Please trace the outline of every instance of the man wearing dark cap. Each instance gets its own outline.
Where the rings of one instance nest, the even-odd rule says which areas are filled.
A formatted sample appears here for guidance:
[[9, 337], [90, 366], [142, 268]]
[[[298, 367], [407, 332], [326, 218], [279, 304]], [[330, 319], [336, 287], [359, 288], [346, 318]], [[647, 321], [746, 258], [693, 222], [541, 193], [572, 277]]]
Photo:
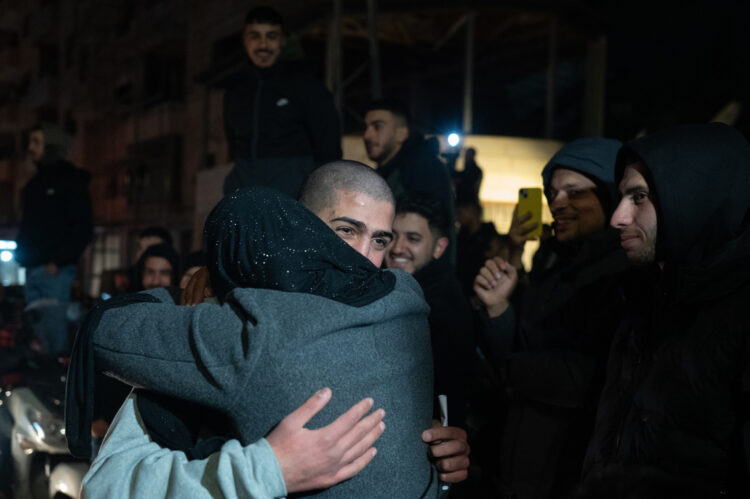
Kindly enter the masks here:
[[542, 172], [545, 191], [555, 223], [554, 262], [549, 268], [531, 270], [528, 285], [517, 291], [511, 306], [510, 299], [518, 283], [517, 271], [513, 266], [499, 258], [488, 260], [476, 278], [474, 290], [486, 309], [484, 333], [492, 358], [503, 374], [510, 396], [509, 412], [501, 446], [500, 488], [504, 497], [529, 498], [563, 497], [577, 484], [586, 445], [591, 432], [610, 340], [622, 316], [618, 287], [621, 273], [629, 266], [615, 233], [605, 225], [614, 204], [613, 172], [616, 154], [621, 144], [610, 139], [579, 139], [565, 146], [551, 159]]
[[234, 167], [225, 180], [224, 193], [229, 193], [239, 188], [260, 185], [275, 188], [295, 198], [304, 180], [315, 167], [342, 158], [339, 118], [330, 93], [321, 83], [310, 75], [299, 61], [284, 60], [281, 55], [286, 42], [286, 31], [282, 16], [272, 7], [263, 6], [252, 9], [246, 16], [243, 34], [243, 44], [248, 56], [246, 63], [230, 82], [224, 97], [224, 122], [230, 157], [234, 162]]
[[90, 173], [77, 168], [65, 159], [70, 138], [56, 125], [42, 124], [30, 129], [28, 154], [39, 170], [24, 187], [21, 194], [22, 218], [17, 238], [18, 249], [16, 255], [18, 262], [26, 268], [25, 298], [28, 304], [41, 299], [56, 300], [56, 305], [47, 308], [49, 321], [43, 320], [39, 332], [48, 353], [57, 353], [66, 347], [65, 315], [78, 260], [91, 239], [93, 230], [91, 202], [89, 192]]
[[[619, 231], [621, 247], [641, 272], [627, 280], [624, 292], [628, 310], [612, 342], [605, 385], [597, 413], [596, 427], [587, 452], [584, 470], [587, 483], [603, 479], [609, 470], [619, 472], [630, 470], [646, 471], [691, 488], [700, 497], [750, 497], [748, 467], [750, 452], [750, 323], [747, 312], [750, 295], [750, 144], [737, 130], [722, 124], [680, 126], [629, 142], [618, 154], [615, 179], [622, 197], [609, 223]], [[662, 497], [683, 497], [673, 493]]]

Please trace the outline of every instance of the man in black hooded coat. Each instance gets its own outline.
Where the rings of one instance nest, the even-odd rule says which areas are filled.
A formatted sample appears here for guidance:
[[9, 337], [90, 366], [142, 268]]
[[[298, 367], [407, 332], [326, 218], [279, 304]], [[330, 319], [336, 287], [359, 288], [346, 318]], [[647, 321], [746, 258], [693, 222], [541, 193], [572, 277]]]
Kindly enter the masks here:
[[608, 468], [638, 467], [653, 470], [691, 486], [705, 497], [750, 497], [748, 470], [750, 442], [748, 415], [750, 396], [749, 342], [750, 318], [746, 311], [750, 298], [750, 145], [735, 129], [719, 124], [677, 127], [631, 142], [618, 155], [616, 178], [622, 198], [610, 224], [620, 231], [621, 243], [631, 261], [642, 264], [641, 273], [625, 288], [629, 312], [613, 340], [607, 370], [607, 378], [598, 409], [596, 427], [587, 452], [584, 470], [586, 480], [600, 479]]
[[588, 440], [591, 434], [610, 341], [619, 323], [622, 306], [618, 288], [622, 274], [629, 264], [619, 244], [617, 233], [606, 225], [615, 198], [612, 184], [616, 154], [621, 145], [617, 140], [586, 137], [567, 144], [552, 158], [542, 172], [545, 190], [555, 222], [554, 263], [550, 268], [532, 270], [529, 283], [509, 300], [519, 277], [511, 263], [497, 259], [487, 261], [476, 280], [474, 290], [486, 309], [484, 333], [488, 354], [505, 377], [505, 383], [511, 393], [507, 420], [500, 448], [500, 487], [503, 497], [519, 499], [561, 498], [577, 485]]

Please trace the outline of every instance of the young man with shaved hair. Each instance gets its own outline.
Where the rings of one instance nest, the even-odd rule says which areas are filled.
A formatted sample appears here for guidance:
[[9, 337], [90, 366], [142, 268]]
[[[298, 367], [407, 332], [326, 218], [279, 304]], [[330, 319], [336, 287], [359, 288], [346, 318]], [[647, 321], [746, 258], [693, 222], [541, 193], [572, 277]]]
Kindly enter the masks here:
[[[268, 292], [267, 306], [258, 309], [253, 328], [266, 338], [284, 342], [285, 335], [306, 335], [305, 331], [331, 327], [330, 341], [345, 340], [335, 324], [359, 322], [358, 333], [345, 336], [356, 342], [371, 327], [374, 335], [365, 344], [353, 345], [348, 354], [335, 347], [320, 351], [317, 360], [298, 357], [294, 372], [308, 372], [301, 379], [285, 378], [283, 390], [272, 391], [275, 402], [264, 400], [264, 407], [292, 407], [300, 402], [297, 384], [326, 383], [338, 394], [319, 421], [326, 422], [349, 407], [351, 398], [364, 390], [395, 419], [378, 444], [378, 455], [361, 474], [319, 493], [327, 497], [368, 497], [418, 496], [423, 493], [434, 497], [438, 475], [432, 473], [418, 436], [424, 430], [413, 423], [431, 415], [431, 370], [423, 362], [429, 358], [429, 342], [426, 338], [426, 308], [420, 297], [412, 302], [411, 294], [417, 284], [403, 274], [396, 276], [396, 287], [390, 293], [363, 308], [326, 313], [326, 303], [307, 308], [296, 302], [308, 300], [306, 293]], [[255, 487], [270, 486], [274, 497], [296, 491], [327, 487], [353, 476], [373, 458], [359, 442], [372, 442], [370, 435], [379, 435], [377, 416], [356, 422], [373, 405], [364, 401], [348, 411], [345, 424], [334, 424], [312, 432], [301, 427], [324, 404], [314, 397], [307, 404], [283, 420], [279, 428], [286, 429], [280, 437], [273, 432], [257, 444], [252, 444], [247, 431], [239, 436], [242, 444], [255, 445], [255, 455], [260, 461], [249, 460], [249, 467], [261, 466], [262, 474], [248, 477], [248, 456], [242, 457], [243, 447], [232, 439], [211, 458], [231, 465], [223, 470], [209, 471], [209, 481], [238, 486], [250, 480]], [[308, 180], [301, 195], [316, 216], [374, 265], [379, 267], [391, 236], [393, 201], [387, 185], [372, 169], [355, 162], [337, 162], [324, 166]], [[188, 461], [143, 439], [144, 429], [134, 421], [131, 407], [130, 424], [118, 434], [117, 421], [110, 432], [120, 445], [115, 452], [104, 447], [105, 457], [95, 463], [95, 470], [84, 485], [91, 491], [126, 491], [139, 484], [157, 483], [165, 467], [184, 470], [170, 486], [172, 491], [186, 490], [196, 494], [205, 489], [200, 478], [207, 470], [199, 461]], [[194, 320], [205, 320], [206, 306], [183, 309], [155, 305], [161, 312], [148, 315], [158, 323], [154, 329], [142, 321], [135, 329], [113, 334], [113, 327], [131, 314], [126, 306], [105, 311], [93, 333], [94, 354], [114, 375], [154, 390], [160, 380], [142, 368], [132, 369], [132, 355], [119, 355], [139, 346], [133, 335], [171, 335], [179, 335], [168, 314], [195, 315]], [[455, 438], [451, 428], [431, 428], [423, 434], [443, 480], [458, 481], [465, 478], [468, 465], [468, 446]], [[257, 393], [244, 393], [239, 400], [217, 401], [218, 407], [230, 403], [236, 409], [261, 403]], [[262, 386], [267, 375], [269, 388], [278, 374], [260, 368], [252, 378]], [[347, 360], [355, 351], [357, 358], [374, 348], [372, 359], [382, 359], [369, 365]], [[385, 339], [408, 322], [410, 332], [398, 340], [401, 347]], [[129, 453], [125, 431], [143, 443], [138, 453]], [[343, 430], [362, 433], [361, 438], [337, 441]], [[319, 455], [330, 455], [330, 446], [344, 450], [332, 460], [319, 461]], [[145, 473], [139, 469], [139, 464], [148, 461], [161, 466]], [[195, 354], [225, 347], [210, 341]], [[298, 332], [290, 330], [289, 319], [299, 316]], [[392, 381], [409, 371], [402, 386]], [[391, 383], [372, 383], [380, 374]], [[253, 289], [253, 294], [265, 295], [264, 290]], [[148, 351], [151, 359], [163, 353]], [[187, 294], [194, 294], [196, 286], [188, 287]], [[201, 366], [204, 359], [201, 355], [194, 360]], [[301, 438], [317, 432], [318, 438]], [[330, 392], [321, 392], [327, 403]], [[190, 389], [182, 396], [192, 397]], [[403, 351], [404, 341], [411, 346]], [[239, 480], [230, 480], [236, 472]]]

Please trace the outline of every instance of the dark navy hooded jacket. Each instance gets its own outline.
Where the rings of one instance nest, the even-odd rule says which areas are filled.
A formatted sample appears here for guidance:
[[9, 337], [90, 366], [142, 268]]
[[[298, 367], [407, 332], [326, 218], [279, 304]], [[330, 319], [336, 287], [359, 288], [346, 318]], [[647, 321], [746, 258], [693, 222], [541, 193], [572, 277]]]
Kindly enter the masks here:
[[[651, 178], [658, 218], [656, 259], [664, 264], [661, 272], [656, 265], [647, 269], [650, 279], [639, 279], [627, 288], [629, 314], [612, 343], [606, 383], [597, 416], [596, 429], [587, 453], [585, 471], [590, 479], [611, 464], [653, 468], [701, 490], [707, 498], [724, 492], [726, 497], [749, 497], [748, 483], [750, 372], [748, 368], [750, 320], [747, 309], [750, 298], [750, 231], [747, 224], [750, 205], [750, 145], [735, 129], [718, 124], [677, 127], [631, 142], [627, 147], [643, 160]], [[620, 178], [626, 165], [621, 158], [616, 172]]]

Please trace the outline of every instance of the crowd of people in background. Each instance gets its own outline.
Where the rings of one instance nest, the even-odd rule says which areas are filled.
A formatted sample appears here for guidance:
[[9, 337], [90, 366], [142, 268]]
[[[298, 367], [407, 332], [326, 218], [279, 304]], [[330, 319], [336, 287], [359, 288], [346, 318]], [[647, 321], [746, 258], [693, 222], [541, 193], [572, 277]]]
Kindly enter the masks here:
[[506, 233], [484, 219], [480, 191], [483, 175], [474, 149], [466, 149], [463, 170], [451, 173], [439, 154], [438, 140], [418, 133], [407, 104], [393, 97], [374, 100], [363, 112], [363, 146], [375, 168], [342, 159], [340, 128], [332, 97], [320, 82], [280, 57], [287, 35], [282, 17], [274, 9], [259, 6], [248, 13], [242, 36], [249, 60], [225, 92], [224, 121], [233, 167], [224, 184], [225, 196], [206, 221], [203, 249], [180, 256], [167, 226], [140, 230], [132, 263], [103, 277], [100, 302], [80, 324], [74, 345], [68, 332], [70, 292], [79, 258], [91, 238], [93, 225], [87, 173], [66, 162], [62, 132], [48, 125], [32, 128], [28, 152], [39, 171], [24, 189], [17, 258], [26, 268], [26, 306], [45, 310], [34, 329], [44, 355], [72, 355], [66, 403], [66, 429], [71, 452], [94, 462], [83, 486], [87, 497], [227, 496], [276, 497], [310, 492], [329, 497], [495, 497], [521, 499], [619, 497], [750, 497], [750, 321], [743, 312], [750, 293], [750, 145], [735, 129], [719, 124], [675, 127], [624, 143], [606, 138], [582, 138], [564, 145], [539, 173], [554, 224], [545, 226], [530, 269], [521, 260], [530, 233], [539, 227], [517, 208]]

